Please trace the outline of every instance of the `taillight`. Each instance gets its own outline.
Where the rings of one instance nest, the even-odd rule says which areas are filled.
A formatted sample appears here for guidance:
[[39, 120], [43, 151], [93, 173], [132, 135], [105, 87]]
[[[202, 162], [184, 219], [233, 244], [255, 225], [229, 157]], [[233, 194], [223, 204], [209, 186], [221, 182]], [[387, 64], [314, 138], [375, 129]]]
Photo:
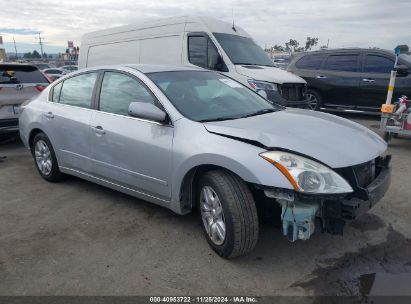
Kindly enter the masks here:
[[42, 85], [36, 85], [35, 88], [40, 92], [42, 92], [46, 87]]

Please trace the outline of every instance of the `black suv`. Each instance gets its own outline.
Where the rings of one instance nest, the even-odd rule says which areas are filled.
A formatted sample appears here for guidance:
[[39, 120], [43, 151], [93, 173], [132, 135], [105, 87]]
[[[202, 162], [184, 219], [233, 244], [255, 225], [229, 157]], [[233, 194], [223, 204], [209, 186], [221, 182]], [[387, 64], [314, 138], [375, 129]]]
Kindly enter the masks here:
[[[386, 99], [391, 71], [394, 66], [395, 57], [394, 52], [378, 49], [337, 49], [333, 50], [323, 50], [305, 53], [294, 57], [286, 69], [305, 79], [308, 85], [306, 96], [310, 103], [310, 109], [318, 110], [322, 107], [342, 109], [349, 109], [367, 111], [378, 111]], [[399, 96], [404, 95], [411, 97], [411, 55], [407, 53], [399, 56], [396, 81], [393, 99], [395, 101]]]

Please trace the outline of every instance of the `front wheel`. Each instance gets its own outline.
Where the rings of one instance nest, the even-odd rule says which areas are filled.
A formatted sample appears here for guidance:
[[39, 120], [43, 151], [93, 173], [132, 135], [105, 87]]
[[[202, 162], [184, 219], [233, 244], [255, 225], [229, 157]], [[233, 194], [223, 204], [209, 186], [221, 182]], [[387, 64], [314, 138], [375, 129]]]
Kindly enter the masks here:
[[227, 258], [232, 258], [244, 255], [252, 250], [256, 245], [258, 238], [259, 226], [256, 206], [252, 195], [248, 187], [244, 181], [234, 174], [223, 170], [214, 170], [208, 172], [201, 178], [199, 188], [199, 208], [205, 236], [211, 248], [221, 256]]
[[322, 97], [320, 93], [314, 90], [310, 89], [309, 88], [305, 94], [305, 95], [307, 103], [306, 109], [317, 111], [318, 111], [321, 109], [322, 105]]

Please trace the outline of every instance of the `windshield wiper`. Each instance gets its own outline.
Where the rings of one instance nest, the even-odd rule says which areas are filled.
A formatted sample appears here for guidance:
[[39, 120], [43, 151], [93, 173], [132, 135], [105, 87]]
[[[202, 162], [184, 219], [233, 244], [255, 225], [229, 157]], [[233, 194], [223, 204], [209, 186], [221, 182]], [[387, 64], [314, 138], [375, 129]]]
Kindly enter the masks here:
[[206, 122], [212, 122], [221, 121], [230, 120], [237, 119], [240, 117], [221, 117], [217, 118], [207, 119], [200, 120], [198, 121], [203, 123]]
[[262, 109], [264, 110], [260, 110], [256, 112], [244, 115], [238, 118], [244, 118], [249, 117], [256, 116], [269, 113], [275, 112], [278, 110], [274, 109]]
[[243, 63], [239, 62], [241, 63], [235, 63], [235, 65], [239, 65], [254, 66], [264, 66], [273, 67], [274, 65], [263, 64], [247, 63]]

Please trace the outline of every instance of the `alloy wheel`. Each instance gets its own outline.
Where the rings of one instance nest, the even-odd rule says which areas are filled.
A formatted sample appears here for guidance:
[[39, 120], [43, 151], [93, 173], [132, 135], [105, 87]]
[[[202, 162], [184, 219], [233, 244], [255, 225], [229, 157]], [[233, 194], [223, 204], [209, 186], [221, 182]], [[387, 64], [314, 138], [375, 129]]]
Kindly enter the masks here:
[[35, 146], [34, 152], [36, 163], [38, 167], [42, 174], [46, 176], [50, 174], [52, 169], [52, 162], [51, 153], [49, 148], [47, 144], [44, 140], [38, 140]]
[[226, 228], [224, 215], [222, 206], [220, 200], [218, 196], [211, 186], [204, 186], [201, 191], [200, 196], [200, 210], [203, 223], [206, 231], [212, 242], [216, 245], [221, 245], [224, 243], [226, 235]]
[[304, 96], [306, 96], [307, 106], [308, 109], [312, 110], [316, 110], [318, 104], [318, 100], [316, 96], [314, 94], [308, 93]]

